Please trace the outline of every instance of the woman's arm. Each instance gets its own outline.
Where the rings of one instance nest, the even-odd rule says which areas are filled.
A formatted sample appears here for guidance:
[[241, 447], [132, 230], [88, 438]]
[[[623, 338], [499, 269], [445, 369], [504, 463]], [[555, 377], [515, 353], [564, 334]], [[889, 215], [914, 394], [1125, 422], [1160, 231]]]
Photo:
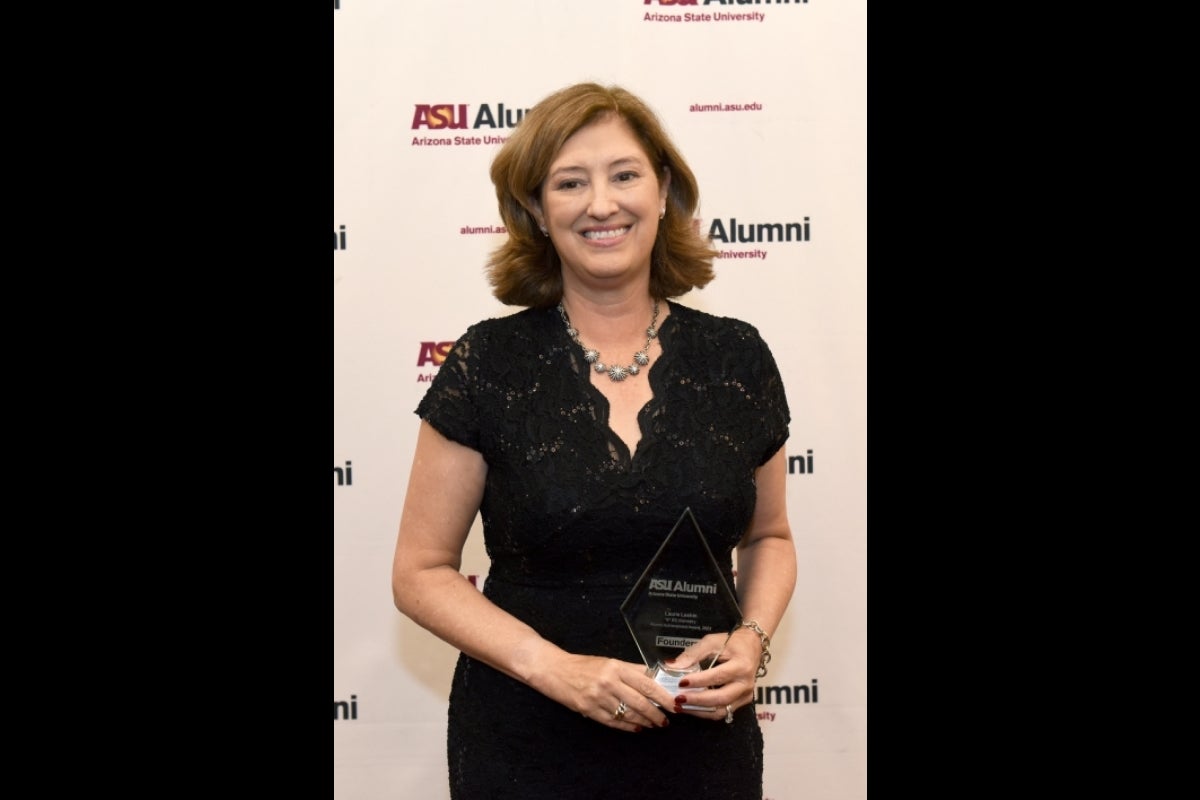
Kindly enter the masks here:
[[[768, 635], [774, 635], [793, 593], [796, 579], [796, 557], [786, 506], [786, 457], [783, 447], [757, 471], [756, 480], [758, 492], [755, 512], [750, 528], [738, 546], [737, 584], [740, 603], [745, 620], [756, 620]], [[750, 637], [759, 645], [758, 636], [748, 629], [742, 629], [741, 633]]]
[[[768, 636], [773, 636], [793, 593], [796, 577], [795, 553], [786, 506], [786, 457], [782, 446], [777, 453], [756, 471], [757, 500], [752, 520], [738, 547], [737, 589], [744, 619], [756, 621]], [[748, 628], [740, 627], [729, 639], [719, 663], [711, 669], [696, 673], [681, 682], [681, 693], [689, 704], [716, 707], [716, 712], [687, 712], [707, 718], [725, 718], [727, 705], [735, 709], [753, 701], [756, 675], [762, 650], [760, 637]], [[703, 640], [686, 650], [671, 666], [685, 666], [711, 656], [712, 642]], [[705, 690], [697, 687], [716, 686], [720, 688]]]
[[[533, 628], [494, 605], [459, 572], [463, 547], [482, 498], [488, 468], [479, 452], [445, 438], [426, 422], [421, 423], [398, 535], [392, 571], [393, 602], [401, 612], [454, 647], [593, 719], [624, 730], [663, 725], [664, 716], [648, 699], [670, 707], [670, 694], [644, 676], [638, 666], [610, 659], [569, 654], [541, 637]], [[623, 701], [630, 709], [621, 720], [612, 719], [612, 711]]]

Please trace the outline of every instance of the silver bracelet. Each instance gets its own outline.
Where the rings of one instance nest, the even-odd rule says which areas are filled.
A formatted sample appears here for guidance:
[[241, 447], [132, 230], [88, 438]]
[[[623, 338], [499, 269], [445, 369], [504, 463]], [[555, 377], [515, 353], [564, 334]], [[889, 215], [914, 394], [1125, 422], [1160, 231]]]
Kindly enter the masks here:
[[770, 645], [770, 638], [755, 620], [748, 620], [741, 623], [742, 627], [750, 628], [759, 636], [762, 649], [760, 660], [756, 675], [757, 678], [763, 678], [767, 673], [767, 663], [771, 660]]

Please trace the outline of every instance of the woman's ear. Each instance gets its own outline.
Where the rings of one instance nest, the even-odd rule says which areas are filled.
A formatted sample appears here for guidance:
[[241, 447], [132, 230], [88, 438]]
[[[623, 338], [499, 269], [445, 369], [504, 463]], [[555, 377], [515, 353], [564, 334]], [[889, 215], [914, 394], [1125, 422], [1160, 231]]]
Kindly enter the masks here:
[[529, 196], [526, 208], [532, 216], [535, 223], [543, 232], [546, 232], [546, 227], [539, 199], [535, 196]]

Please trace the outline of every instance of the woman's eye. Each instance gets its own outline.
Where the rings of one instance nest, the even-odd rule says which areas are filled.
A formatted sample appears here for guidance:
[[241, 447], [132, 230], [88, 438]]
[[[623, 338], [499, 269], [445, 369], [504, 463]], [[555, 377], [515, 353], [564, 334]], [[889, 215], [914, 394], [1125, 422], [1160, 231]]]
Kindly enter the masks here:
[[561, 190], [568, 190], [578, 188], [580, 181], [576, 180], [564, 180], [558, 184], [557, 188]]
[[633, 172], [621, 172], [616, 176], [616, 180], [620, 182], [626, 182], [637, 178], [637, 173]]

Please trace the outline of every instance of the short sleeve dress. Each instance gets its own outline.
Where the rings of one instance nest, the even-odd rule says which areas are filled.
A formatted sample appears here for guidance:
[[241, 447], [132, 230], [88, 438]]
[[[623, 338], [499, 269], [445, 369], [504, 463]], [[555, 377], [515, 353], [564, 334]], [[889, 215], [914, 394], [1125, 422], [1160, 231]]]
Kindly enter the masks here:
[[[690, 507], [730, 585], [734, 586], [731, 552], [746, 530], [756, 502], [755, 470], [779, 450], [788, 436], [789, 412], [779, 372], [769, 349], [752, 325], [674, 304], [659, 330], [662, 354], [640, 378], [649, 378], [654, 397], [639, 413], [642, 436], [634, 454], [607, 425], [607, 399], [590, 383], [589, 367], [554, 309], [531, 309], [471, 326], [450, 352], [416, 412], [445, 437], [481, 452], [489, 469], [480, 509], [486, 550], [491, 561], [483, 592], [489, 599], [567, 651], [642, 662], [618, 608], [685, 508]], [[761, 800], [763, 739], [753, 704], [736, 710], [732, 725], [673, 713], [668, 727], [629, 734], [598, 724], [479, 661], [461, 654], [452, 680], [447, 743], [452, 800], [582, 800], [678, 797]]]

